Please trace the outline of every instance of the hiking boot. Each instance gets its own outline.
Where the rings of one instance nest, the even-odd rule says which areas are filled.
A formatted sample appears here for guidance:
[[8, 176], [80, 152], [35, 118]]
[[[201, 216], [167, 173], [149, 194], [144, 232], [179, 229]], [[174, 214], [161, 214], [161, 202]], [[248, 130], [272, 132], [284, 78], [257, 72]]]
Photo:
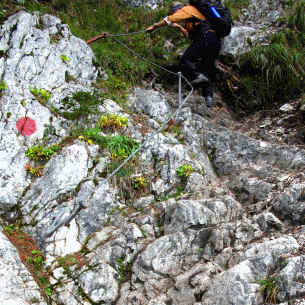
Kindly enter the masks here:
[[206, 106], [210, 108], [213, 107], [213, 98], [210, 96], [206, 96], [208, 97], [205, 97]]
[[192, 84], [207, 83], [209, 82], [209, 79], [203, 74], [202, 73], [198, 73], [196, 76], [196, 78], [192, 81], [191, 82]]

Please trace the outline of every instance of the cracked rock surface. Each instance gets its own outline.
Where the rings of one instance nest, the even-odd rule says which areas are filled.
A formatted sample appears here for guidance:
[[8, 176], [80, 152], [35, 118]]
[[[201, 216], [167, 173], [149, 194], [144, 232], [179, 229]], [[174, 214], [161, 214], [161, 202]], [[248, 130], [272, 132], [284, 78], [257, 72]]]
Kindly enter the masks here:
[[[174, 119], [174, 127], [155, 133], [161, 124], [175, 109], [178, 103], [176, 96], [149, 88], [136, 88], [130, 95], [129, 113], [113, 100], [105, 99], [97, 108], [97, 113], [88, 115], [88, 120], [69, 120], [62, 115], [63, 99], [77, 92], [93, 92], [97, 71], [93, 64], [94, 55], [85, 42], [72, 35], [68, 27], [57, 18], [49, 15], [40, 16], [21, 11], [9, 17], [0, 29], [0, 75], [7, 87], [0, 98], [0, 223], [5, 232], [18, 238], [18, 231], [11, 226], [18, 223], [22, 232], [32, 237], [42, 253], [43, 267], [47, 275], [48, 286], [41, 292], [41, 280], [27, 270], [18, 255], [18, 251], [4, 234], [0, 232], [0, 304], [11, 305], [51, 304], [56, 305], [227, 305], [261, 305], [267, 302], [264, 284], [271, 283], [275, 290], [274, 299], [277, 303], [301, 305], [305, 295], [304, 277], [305, 237], [305, 187], [304, 183], [305, 157], [304, 145], [291, 145], [258, 139], [229, 126], [236, 126], [232, 120], [226, 128], [212, 121], [204, 110], [199, 114], [192, 111], [201, 99], [195, 95], [184, 106]], [[141, 152], [133, 159], [132, 173], [127, 178], [119, 174], [109, 178], [109, 167], [114, 159], [107, 149], [99, 147], [98, 143], [70, 135], [75, 126], [86, 129], [95, 127], [98, 119], [105, 114], [118, 114], [127, 118], [128, 122], [124, 132], [143, 145]], [[32, 176], [26, 169], [29, 160], [26, 154], [29, 148], [46, 142], [47, 146], [60, 144], [60, 149], [45, 162], [41, 175]], [[35, 122], [37, 131], [28, 137], [18, 132], [15, 124], [21, 117], [31, 117]], [[31, 94], [30, 88], [46, 89], [51, 97], [45, 102]], [[133, 183], [140, 177], [147, 179], [140, 190]], [[191, 168], [190, 173], [180, 172], [187, 164]], [[112, 130], [98, 135], [118, 135]], [[290, 106], [282, 111], [294, 111]], [[69, 61], [64, 61], [62, 55], [68, 56]]]

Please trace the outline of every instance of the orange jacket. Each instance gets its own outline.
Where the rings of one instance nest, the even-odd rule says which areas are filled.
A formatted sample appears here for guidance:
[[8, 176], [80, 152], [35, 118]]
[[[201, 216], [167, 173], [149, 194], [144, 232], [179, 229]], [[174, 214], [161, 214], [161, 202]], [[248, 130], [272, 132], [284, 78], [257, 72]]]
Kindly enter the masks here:
[[191, 22], [194, 21], [190, 19], [195, 18], [202, 20], [206, 20], [205, 16], [196, 8], [195, 7], [190, 5], [187, 5], [177, 10], [175, 13], [171, 15], [166, 17], [163, 22], [170, 23], [176, 23], [185, 22], [185, 27], [187, 31], [190, 31], [193, 27], [193, 26], [198, 24], [200, 22]]

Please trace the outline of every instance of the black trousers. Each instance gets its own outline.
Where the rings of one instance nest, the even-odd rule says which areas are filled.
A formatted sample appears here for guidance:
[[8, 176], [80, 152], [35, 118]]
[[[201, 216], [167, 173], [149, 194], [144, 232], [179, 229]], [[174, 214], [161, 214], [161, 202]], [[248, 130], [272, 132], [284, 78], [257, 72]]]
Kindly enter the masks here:
[[203, 73], [208, 77], [210, 81], [202, 86], [202, 91], [204, 97], [209, 96], [213, 97], [213, 86], [212, 82], [215, 78], [216, 71], [215, 66], [215, 59], [218, 57], [221, 45], [219, 40], [215, 32], [210, 31], [197, 34], [194, 38], [191, 44], [182, 56], [180, 64], [182, 73], [190, 80], [193, 80], [196, 76], [197, 73]]

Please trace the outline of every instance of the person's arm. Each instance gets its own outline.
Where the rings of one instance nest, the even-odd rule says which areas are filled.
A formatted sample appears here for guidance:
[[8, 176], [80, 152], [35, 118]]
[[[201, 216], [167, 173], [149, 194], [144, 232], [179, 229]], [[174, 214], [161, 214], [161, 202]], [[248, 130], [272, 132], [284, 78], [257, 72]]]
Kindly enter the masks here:
[[[187, 21], [186, 20], [195, 16], [193, 11], [195, 10], [195, 13], [199, 11], [195, 9], [195, 8], [189, 5], [190, 6], [185, 6], [184, 8], [180, 9], [173, 14], [154, 24], [146, 29], [146, 33], [147, 31], [148, 33], [152, 32], [157, 28], [169, 25], [170, 26], [183, 22]], [[186, 36], [185, 31], [180, 28], [179, 28]], [[202, 20], [206, 19], [202, 15], [203, 19]], [[173, 26], [176, 27], [178, 26]]]
[[184, 27], [177, 23], [171, 23], [170, 25], [171, 27], [179, 29], [183, 34], [185, 38], [188, 38], [189, 34], [188, 36], [188, 32]]
[[146, 32], [150, 33], [152, 32], [156, 29], [160, 27], [166, 26], [168, 24], [163, 20], [160, 21], [152, 25], [145, 30]]

